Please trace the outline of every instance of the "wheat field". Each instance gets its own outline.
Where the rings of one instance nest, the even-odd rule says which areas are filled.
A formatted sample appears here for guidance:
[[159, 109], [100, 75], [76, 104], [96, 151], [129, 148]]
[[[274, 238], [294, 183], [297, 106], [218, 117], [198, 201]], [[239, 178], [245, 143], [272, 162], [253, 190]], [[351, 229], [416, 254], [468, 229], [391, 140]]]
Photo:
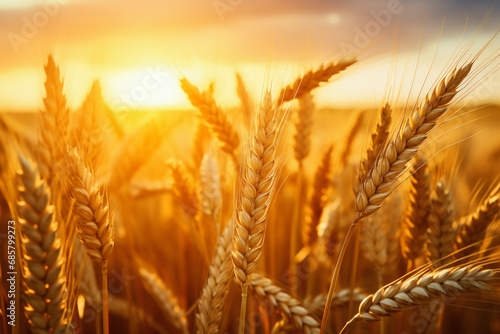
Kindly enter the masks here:
[[[499, 52], [474, 43], [472, 38], [453, 53], [439, 75], [428, 79], [429, 88], [419, 81], [411, 88], [421, 94], [406, 96], [401, 88], [389, 84], [378, 109], [351, 108], [347, 109], [316, 107], [316, 93], [328, 85], [337, 85], [357, 71], [359, 61], [354, 54], [337, 57], [302, 71], [296, 79], [262, 82], [262, 96], [253, 97], [244, 76], [236, 73], [236, 87], [223, 93], [237, 96], [241, 105], [230, 109], [216, 101], [217, 84], [206, 87], [180, 74], [178, 84], [193, 108], [181, 111], [115, 111], [106, 100], [99, 80], [94, 81], [80, 107], [70, 108], [63, 73], [57, 58], [50, 53], [43, 62], [44, 78], [43, 103], [36, 112], [0, 114], [0, 228], [2, 239], [0, 258], [2, 280], [0, 333], [324, 333], [500, 333], [500, 174], [500, 106], [477, 103], [475, 97], [499, 68]], [[16, 326], [9, 324], [13, 300]], [[13, 271], [17, 273], [14, 286], [7, 280]]]

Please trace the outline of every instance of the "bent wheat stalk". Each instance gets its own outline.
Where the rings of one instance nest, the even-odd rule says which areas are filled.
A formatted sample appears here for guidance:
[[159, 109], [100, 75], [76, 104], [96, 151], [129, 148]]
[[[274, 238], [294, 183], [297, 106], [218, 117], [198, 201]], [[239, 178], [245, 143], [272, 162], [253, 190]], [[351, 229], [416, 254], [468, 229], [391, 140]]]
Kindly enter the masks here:
[[236, 150], [238, 147], [240, 139], [238, 134], [234, 130], [228, 120], [226, 115], [217, 104], [211, 91], [200, 91], [197, 87], [190, 83], [187, 79], [183, 78], [181, 81], [181, 87], [188, 97], [192, 105], [199, 110], [199, 115], [201, 118], [219, 141], [222, 150], [231, 155], [236, 163]]
[[163, 312], [167, 319], [169, 319], [176, 328], [181, 330], [183, 334], [189, 334], [186, 316], [184, 310], [180, 307], [179, 302], [170, 290], [165, 284], [155, 273], [150, 271], [143, 267], [138, 271], [141, 277], [146, 286], [146, 288], [151, 294]]
[[419, 306], [431, 304], [429, 303], [439, 300], [442, 295], [457, 295], [464, 294], [476, 291], [489, 291], [493, 290], [488, 282], [498, 273], [494, 270], [486, 269], [479, 267], [465, 266], [467, 267], [453, 267], [441, 270], [431, 271], [425, 271], [404, 280], [398, 280], [380, 289], [375, 293], [367, 297], [361, 302], [358, 312], [345, 326], [341, 333], [343, 333], [355, 322], [361, 320], [368, 322], [375, 321], [380, 321], [382, 317], [391, 316], [389, 315]]
[[337, 62], [333, 62], [327, 65], [321, 65], [318, 69], [309, 71], [304, 75], [296, 79], [293, 84], [287, 86], [281, 90], [280, 95], [278, 99], [278, 103], [282, 103], [291, 101], [295, 98], [300, 98], [305, 94], [309, 93], [323, 83], [327, 83], [333, 76], [343, 71], [356, 62], [356, 60], [351, 58], [346, 58]]
[[322, 322], [322, 333], [326, 330], [332, 298], [336, 285], [341, 264], [349, 241], [359, 220], [372, 214], [379, 209], [385, 199], [390, 195], [401, 175], [406, 171], [408, 163], [418, 151], [420, 146], [431, 132], [437, 121], [446, 111], [448, 106], [456, 95], [460, 85], [471, 71], [473, 61], [458, 69], [455, 69], [434, 88], [431, 94], [427, 96], [416, 110], [411, 110], [406, 118], [378, 156], [366, 178], [361, 184], [355, 203], [356, 212], [342, 244], [332, 276], [328, 298]]
[[290, 320], [291, 320], [296, 327], [301, 329], [308, 334], [314, 334], [319, 333], [319, 329], [320, 323], [312, 313], [298, 300], [289, 295], [285, 290], [274, 283], [273, 281], [258, 274], [252, 274], [249, 281], [250, 287], [257, 296], [271, 303], [276, 309]]
[[242, 296], [239, 333], [244, 334], [247, 295], [249, 281], [248, 277], [255, 269], [259, 261], [263, 245], [266, 226], [267, 213], [275, 188], [277, 180], [276, 176], [277, 172], [276, 151], [279, 136], [277, 114], [272, 102], [271, 94], [268, 92], [265, 96], [257, 117], [255, 133], [252, 138], [246, 163], [241, 174], [242, 179], [237, 194], [236, 221], [233, 238], [232, 260], [236, 277], [242, 285]]

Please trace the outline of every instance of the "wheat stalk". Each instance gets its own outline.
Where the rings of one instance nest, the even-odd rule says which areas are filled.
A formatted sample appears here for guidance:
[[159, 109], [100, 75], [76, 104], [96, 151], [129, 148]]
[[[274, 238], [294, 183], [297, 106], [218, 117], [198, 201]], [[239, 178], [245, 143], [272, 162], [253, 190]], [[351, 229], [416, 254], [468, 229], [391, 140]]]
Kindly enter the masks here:
[[434, 88], [431, 94], [427, 96], [416, 110], [411, 110], [408, 116], [402, 123], [399, 129], [379, 154], [367, 176], [360, 186], [355, 203], [356, 212], [342, 244], [332, 276], [329, 292], [329, 296], [322, 321], [322, 330], [326, 328], [331, 300], [337, 281], [341, 264], [350, 238], [359, 220], [372, 214], [379, 209], [383, 202], [392, 192], [396, 183], [407, 168], [407, 164], [419, 150], [420, 145], [424, 142], [436, 124], [437, 120], [446, 112], [448, 106], [456, 95], [460, 85], [471, 71], [473, 63], [471, 62], [459, 69], [455, 69]]
[[500, 195], [492, 193], [488, 196], [475, 211], [475, 212], [463, 218], [460, 223], [458, 237], [456, 241], [456, 249], [460, 251], [460, 255], [464, 256], [472, 254], [477, 250], [478, 246], [473, 244], [483, 241], [488, 227], [494, 220], [500, 209]]
[[392, 110], [388, 102], [379, 110], [378, 119], [375, 128], [372, 133], [370, 143], [365, 156], [362, 160], [357, 175], [354, 188], [356, 195], [359, 190], [359, 186], [363, 181], [372, 167], [385, 142], [388, 137], [392, 118]]
[[219, 141], [221, 149], [233, 157], [234, 161], [236, 161], [236, 151], [240, 142], [239, 135], [234, 131], [225, 114], [216, 102], [211, 91], [205, 91], [201, 92], [198, 88], [191, 84], [187, 79], [183, 78], [181, 81], [181, 87], [188, 97], [192, 105], [199, 110], [199, 115]]
[[418, 163], [413, 166], [411, 170], [410, 185], [407, 203], [402, 223], [402, 230], [400, 242], [403, 256], [408, 262], [410, 269], [413, 262], [421, 255], [428, 226], [428, 219], [430, 208], [430, 180], [427, 164], [423, 163]]
[[297, 113], [297, 119], [295, 123], [295, 132], [294, 136], [295, 144], [294, 152], [296, 160], [301, 164], [304, 159], [309, 155], [311, 146], [311, 137], [314, 117], [315, 105], [313, 100], [313, 96], [309, 93], [304, 93], [299, 99], [299, 107]]
[[488, 291], [493, 290], [488, 283], [496, 274], [496, 271], [479, 267], [465, 266], [467, 267], [455, 267], [433, 271], [425, 271], [406, 279], [396, 281], [380, 289], [375, 293], [365, 298], [361, 303], [357, 314], [351, 319], [350, 323], [360, 320], [367, 321], [379, 321], [383, 317], [399, 312], [419, 306], [427, 305], [434, 301], [439, 300], [441, 295], [456, 295], [469, 293], [475, 291]]
[[397, 134], [391, 138], [384, 150], [379, 154], [366, 178], [362, 183], [356, 199], [356, 213], [361, 217], [368, 216], [377, 210], [392, 191], [395, 183], [407, 168], [407, 163], [411, 160], [436, 124], [437, 120], [446, 112], [447, 106], [453, 99], [458, 92], [458, 87], [468, 75], [472, 67], [472, 62], [458, 69], [453, 71], [436, 86], [431, 95], [427, 95], [417, 110], [410, 112], [409, 116], [402, 124]]
[[74, 149], [68, 151], [67, 159], [68, 167], [68, 189], [74, 201], [74, 216], [77, 226], [77, 231], [79, 238], [83, 245], [88, 256], [96, 263], [100, 265], [102, 277], [103, 330], [105, 334], [109, 333], [108, 297], [107, 274], [108, 264], [107, 260], [114, 246], [114, 229], [112, 219], [109, 213], [107, 197], [102, 194], [93, 174], [88, 170], [77, 151]]
[[236, 222], [233, 235], [233, 243], [232, 258], [235, 274], [242, 285], [242, 306], [240, 314], [240, 334], [243, 334], [246, 309], [246, 303], [248, 283], [248, 276], [255, 270], [262, 251], [266, 226], [267, 213], [274, 191], [277, 180], [276, 176], [277, 172], [276, 152], [279, 135], [278, 130], [278, 121], [276, 117], [277, 111], [273, 106], [271, 94], [267, 92], [257, 117], [255, 132], [251, 141], [248, 156], [241, 175], [242, 176], [237, 195]]
[[318, 233], [317, 228], [324, 209], [327, 203], [328, 197], [328, 190], [330, 175], [332, 168], [331, 162], [332, 158], [333, 146], [330, 146], [324, 153], [320, 163], [315, 172], [313, 183], [313, 193], [309, 202], [309, 213], [303, 226], [302, 239], [304, 245], [312, 246], [317, 241]]
[[44, 108], [40, 113], [40, 131], [38, 152], [40, 173], [50, 186], [55, 173], [61, 168], [65, 152], [69, 119], [69, 113], [66, 98], [63, 92], [63, 81], [61, 80], [59, 67], [55, 63], [52, 55], [48, 55], [47, 63], [44, 67], [46, 77], [45, 88], [46, 95], [43, 100]]
[[139, 271], [141, 277], [146, 287], [163, 312], [166, 318], [170, 320], [174, 326], [185, 334], [189, 333], [185, 312], [181, 308], [178, 301], [164, 283], [155, 273], [148, 270], [143, 267], [141, 267]]
[[63, 332], [69, 320], [65, 318], [66, 312], [68, 291], [66, 291], [66, 279], [62, 263], [62, 244], [55, 218], [55, 214], [49, 187], [41, 178], [36, 167], [32, 167], [24, 158], [20, 157], [21, 168], [18, 173], [18, 188], [20, 199], [18, 203], [19, 224], [22, 237], [22, 260], [23, 264], [22, 273], [23, 284], [22, 297], [24, 304], [25, 313], [33, 333], [45, 333], [54, 332], [58, 333]]
[[319, 322], [311, 312], [298, 300], [289, 295], [284, 289], [280, 287], [271, 280], [255, 273], [250, 276], [249, 283], [252, 290], [257, 296], [271, 303], [276, 309], [290, 320], [291, 320], [296, 327], [302, 329], [306, 334], [319, 333]]
[[448, 257], [453, 251], [453, 245], [456, 233], [456, 229], [454, 226], [453, 214], [454, 210], [450, 193], [446, 186], [445, 182], [443, 180], [438, 183], [431, 201], [430, 210], [428, 219], [429, 223], [429, 227], [427, 235], [426, 248], [427, 255], [426, 253], [427, 260], [433, 262], [433, 266], [436, 268], [452, 260]]
[[304, 94], [309, 93], [323, 83], [327, 83], [335, 75], [343, 71], [356, 62], [356, 59], [342, 59], [339, 61], [330, 63], [326, 65], [322, 65], [315, 70], [310, 70], [304, 75], [296, 79], [293, 84], [287, 86], [281, 90], [278, 100], [279, 103], [282, 103], [293, 100], [295, 98], [301, 98]]
[[232, 248], [232, 234], [234, 226], [232, 220], [225, 228], [218, 240], [213, 258], [209, 270], [209, 274], [201, 296], [198, 302], [198, 310], [195, 319], [195, 332], [207, 334], [214, 333], [219, 333], [222, 316], [222, 312], [228, 292], [233, 270], [230, 253]]

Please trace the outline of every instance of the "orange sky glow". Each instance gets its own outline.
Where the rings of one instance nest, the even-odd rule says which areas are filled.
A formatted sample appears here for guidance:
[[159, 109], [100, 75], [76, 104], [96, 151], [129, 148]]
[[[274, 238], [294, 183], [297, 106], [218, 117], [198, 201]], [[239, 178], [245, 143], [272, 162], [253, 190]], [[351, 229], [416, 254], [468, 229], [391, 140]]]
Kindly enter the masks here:
[[[308, 69], [324, 62], [355, 54], [359, 60], [357, 65], [316, 94], [319, 106], [346, 108], [374, 108], [380, 104], [388, 87], [395, 91], [406, 92], [410, 86], [400, 87], [400, 83], [413, 76], [417, 62], [416, 83], [420, 88], [432, 63], [429, 85], [447, 63], [462, 38], [462, 45], [472, 36], [492, 5], [491, 1], [479, 1], [473, 6], [462, 0], [431, 1], [389, 0], [341, 2], [320, 0], [306, 1], [193, 0], [189, 1], [153, 0], [140, 1], [130, 0], [1, 0], [0, 9], [0, 111], [26, 111], [40, 109], [43, 93], [43, 67], [48, 53], [53, 53], [64, 77], [66, 94], [71, 108], [78, 108], [94, 80], [100, 78], [107, 103], [116, 110], [154, 108], [172, 109], [189, 108], [189, 103], [179, 86], [178, 80], [184, 76], [203, 88], [215, 82], [216, 98], [221, 105], [229, 107], [237, 105], [235, 71], [241, 74], [255, 102], [259, 100], [263, 89], [269, 87], [277, 93], [280, 87]], [[479, 60], [491, 64], [479, 76], [488, 74], [488, 78], [476, 94], [482, 103], [500, 103], [500, 77], [497, 72], [500, 40], [497, 36]], [[500, 9], [493, 8], [489, 21], [474, 42], [468, 55], [473, 55], [490, 40], [500, 27]], [[421, 56], [417, 58], [421, 39]], [[463, 36], [467, 16], [469, 20]]]

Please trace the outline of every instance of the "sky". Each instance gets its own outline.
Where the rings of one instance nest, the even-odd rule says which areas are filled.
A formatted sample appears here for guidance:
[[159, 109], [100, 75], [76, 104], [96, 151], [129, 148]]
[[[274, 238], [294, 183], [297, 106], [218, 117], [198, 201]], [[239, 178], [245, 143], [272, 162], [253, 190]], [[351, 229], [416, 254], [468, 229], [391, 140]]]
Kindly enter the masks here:
[[[49, 53], [53, 53], [64, 77], [65, 91], [71, 108], [78, 108], [95, 78], [101, 81], [106, 101], [116, 109], [153, 108], [188, 108], [189, 104], [177, 81], [184, 76], [202, 88], [214, 82], [217, 101], [224, 106], [237, 106], [234, 73], [240, 72], [253, 99], [258, 101], [266, 87], [278, 92], [280, 87], [308, 69], [347, 56], [356, 56], [359, 61], [353, 68], [317, 92], [316, 101], [322, 106], [366, 108], [377, 107], [385, 97], [389, 81], [392, 91], [405, 91], [399, 83], [415, 74], [417, 86], [424, 86], [423, 81], [430, 67], [432, 79], [446, 64], [461, 41], [468, 41], [490, 9], [494, 1], [432, 0], [361, 0], [348, 1], [328, 0], [184, 0], [1, 0], [0, 5], [0, 111], [35, 110], [41, 107], [44, 77], [43, 66]], [[499, 60], [495, 58], [481, 75], [489, 74], [483, 89], [479, 94], [481, 101], [499, 103], [500, 79], [497, 72], [492, 73]], [[470, 48], [468, 55], [473, 55], [483, 47], [500, 28], [500, 6], [491, 10], [491, 17]], [[498, 36], [483, 54], [485, 59], [498, 54], [500, 43]]]

